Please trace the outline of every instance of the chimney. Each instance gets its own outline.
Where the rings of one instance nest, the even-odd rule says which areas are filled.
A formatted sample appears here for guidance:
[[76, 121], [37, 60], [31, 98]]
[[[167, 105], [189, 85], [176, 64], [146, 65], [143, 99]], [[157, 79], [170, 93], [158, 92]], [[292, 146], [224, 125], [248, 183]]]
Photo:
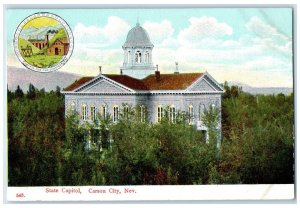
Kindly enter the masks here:
[[121, 68], [120, 71], [120, 75], [123, 75], [123, 72]]
[[179, 62], [175, 62], [176, 67], [175, 70], [174, 74], [179, 74], [178, 63]]
[[99, 74], [102, 74], [102, 66], [99, 66]]
[[157, 70], [155, 72], [156, 81], [160, 81], [160, 71], [158, 69], [158, 65], [156, 65]]
[[49, 41], [48, 32], [46, 35], [46, 42], [48, 49], [49, 47]]

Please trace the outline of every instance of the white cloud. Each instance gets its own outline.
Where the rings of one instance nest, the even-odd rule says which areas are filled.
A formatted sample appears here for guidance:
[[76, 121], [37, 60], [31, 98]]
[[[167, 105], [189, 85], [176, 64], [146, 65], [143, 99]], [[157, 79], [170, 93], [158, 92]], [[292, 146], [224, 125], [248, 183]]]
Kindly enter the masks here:
[[262, 38], [269, 38], [278, 39], [278, 41], [281, 41], [286, 42], [289, 38], [285, 36], [285, 35], [281, 33], [274, 27], [266, 23], [259, 18], [255, 16], [251, 18], [246, 24], [247, 29], [253, 32], [258, 36]]
[[164, 20], [160, 22], [154, 22], [146, 21], [143, 25], [143, 27], [149, 34], [151, 41], [155, 43], [156, 44], [160, 44], [163, 40], [168, 39], [173, 36], [174, 30], [174, 29], [171, 22], [167, 20]]
[[98, 66], [101, 65], [103, 69], [104, 73], [118, 73], [121, 63], [123, 59], [123, 53], [120, 44], [119, 48], [113, 48], [112, 46], [117, 43], [122, 42], [119, 40], [123, 39], [125, 40], [126, 35], [130, 28], [129, 24], [124, 20], [118, 17], [112, 16], [107, 18], [107, 22], [103, 27], [99, 27], [94, 25], [87, 26], [81, 23], [77, 24], [73, 32], [75, 41], [73, 53], [71, 59], [61, 70], [67, 72], [79, 74], [86, 76], [93, 76], [98, 74]]
[[113, 49], [105, 48], [101, 49], [97, 48], [87, 48], [85, 44], [77, 44], [74, 50], [71, 58], [68, 62], [67, 65], [60, 69], [61, 70], [67, 72], [79, 74], [86, 76], [96, 76], [99, 72], [98, 66], [102, 66], [104, 73], [118, 73], [123, 59], [123, 54], [122, 49]]
[[81, 43], [86, 45], [86, 47], [104, 47], [111, 46], [112, 43], [118, 40], [125, 35], [123, 31], [128, 31], [130, 27], [128, 23], [119, 17], [112, 16], [108, 18], [107, 24], [103, 27], [98, 27], [93, 25], [89, 26], [87, 26], [81, 23], [78, 23], [75, 27], [74, 32], [73, 32], [76, 43]]
[[108, 18], [108, 21], [104, 28], [102, 30], [103, 33], [107, 38], [108, 36], [111, 41], [115, 41], [119, 39], [120, 37], [124, 36], [124, 32], [129, 30], [130, 28], [129, 24], [127, 22], [120, 18], [118, 17], [112, 16]]
[[185, 45], [193, 45], [204, 40], [208, 41], [209, 40], [215, 40], [221, 38], [225, 36], [233, 35], [233, 31], [232, 27], [225, 23], [220, 22], [216, 19], [217, 18], [204, 16], [200, 18], [192, 17], [189, 20], [190, 24], [189, 27], [184, 29], [179, 33], [178, 38], [181, 43]]
[[250, 31], [254, 33], [256, 37], [255, 41], [257, 44], [261, 44], [270, 49], [270, 50], [274, 50], [278, 52], [283, 53], [290, 56], [292, 55], [292, 42], [291, 38], [282, 33], [276, 28], [258, 18], [259, 17], [253, 16], [246, 24], [246, 28]]

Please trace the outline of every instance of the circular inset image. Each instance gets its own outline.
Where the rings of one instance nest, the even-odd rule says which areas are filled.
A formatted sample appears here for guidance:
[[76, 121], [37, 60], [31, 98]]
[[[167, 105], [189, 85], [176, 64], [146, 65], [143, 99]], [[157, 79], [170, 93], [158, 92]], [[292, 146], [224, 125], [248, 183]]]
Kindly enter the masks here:
[[41, 13], [36, 13], [28, 17], [21, 22], [16, 31], [14, 37], [14, 49], [16, 54], [18, 58], [24, 66], [32, 70], [40, 72], [49, 72], [54, 71], [62, 67], [69, 59], [72, 53], [74, 45], [74, 40], [71, 29], [65, 21], [60, 17], [52, 13], [40, 12]]

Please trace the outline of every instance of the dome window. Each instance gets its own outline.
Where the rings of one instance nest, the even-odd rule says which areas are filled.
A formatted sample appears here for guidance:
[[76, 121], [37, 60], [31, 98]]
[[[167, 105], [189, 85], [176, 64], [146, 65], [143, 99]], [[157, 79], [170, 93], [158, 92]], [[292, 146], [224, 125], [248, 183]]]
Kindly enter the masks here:
[[135, 62], [137, 63], [141, 63], [141, 52], [139, 51], [137, 51], [135, 55]]
[[145, 62], [148, 63], [150, 62], [150, 59], [148, 58], [150, 57], [149, 54], [148, 50], [145, 54]]
[[127, 63], [131, 63], [131, 51], [128, 51], [127, 58]]

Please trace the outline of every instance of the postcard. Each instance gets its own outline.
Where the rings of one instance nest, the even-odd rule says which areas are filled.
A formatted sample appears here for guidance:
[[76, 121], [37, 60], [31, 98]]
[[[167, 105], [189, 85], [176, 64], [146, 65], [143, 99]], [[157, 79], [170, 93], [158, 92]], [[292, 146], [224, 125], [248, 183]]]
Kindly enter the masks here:
[[83, 8], [63, 6], [59, 8], [16, 8], [12, 6], [5, 8], [5, 58], [7, 120], [6, 124], [7, 170], [6, 198], [8, 202], [61, 201], [128, 201], [203, 200], [293, 200], [295, 196], [294, 119], [294, 32], [294, 10], [293, 6], [233, 7], [180, 7], [172, 5], [159, 7], [106, 8], [99, 6]]

